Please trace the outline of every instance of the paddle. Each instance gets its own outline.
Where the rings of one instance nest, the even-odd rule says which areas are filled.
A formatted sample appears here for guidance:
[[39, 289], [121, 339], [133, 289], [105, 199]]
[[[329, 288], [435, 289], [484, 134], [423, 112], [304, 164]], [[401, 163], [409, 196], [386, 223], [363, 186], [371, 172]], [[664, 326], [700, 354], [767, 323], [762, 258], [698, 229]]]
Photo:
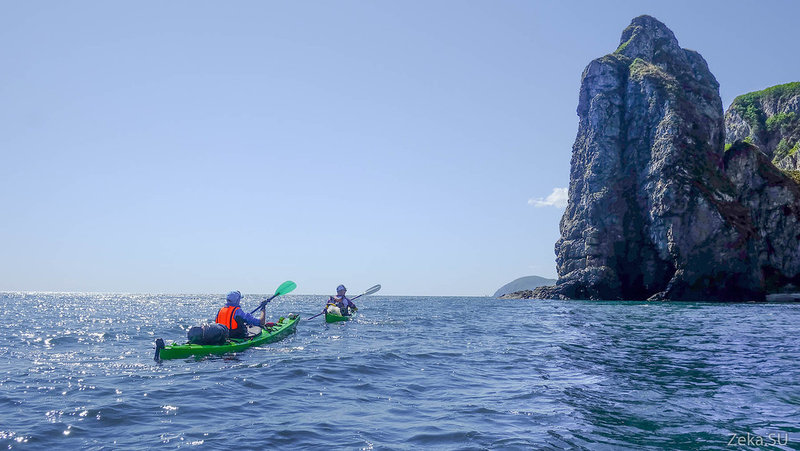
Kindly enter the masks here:
[[[350, 299], [351, 301], [363, 296], [373, 294], [377, 292], [381, 289], [381, 286], [382, 285], [378, 284], [372, 287], [371, 287], [365, 291], [365, 292]], [[324, 308], [322, 312], [307, 319], [308, 320], [310, 320], [325, 313], [325, 309]]]
[[255, 309], [250, 313], [251, 315], [257, 311], [266, 307], [266, 304], [276, 297], [287, 294], [294, 290], [297, 286], [295, 282], [290, 281], [286, 281], [277, 288], [273, 296], [264, 301]]
[[363, 296], [373, 294], [377, 292], [381, 289], [381, 285], [379, 284], [378, 284], [366, 290], [365, 292], [350, 299], [351, 301]]

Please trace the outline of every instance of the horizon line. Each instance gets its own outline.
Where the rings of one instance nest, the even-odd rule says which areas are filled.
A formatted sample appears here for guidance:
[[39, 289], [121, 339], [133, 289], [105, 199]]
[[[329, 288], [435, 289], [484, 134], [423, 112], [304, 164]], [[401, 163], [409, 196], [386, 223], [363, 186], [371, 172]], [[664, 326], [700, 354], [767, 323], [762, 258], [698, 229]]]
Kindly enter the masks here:
[[[149, 292], [105, 291], [72, 291], [50, 290], [0, 290], [0, 294], [15, 294], [19, 293], [26, 294], [87, 294], [110, 295], [205, 295], [203, 296], [217, 295], [218, 293], [184, 292]], [[385, 296], [400, 297], [411, 297], [415, 296], [420, 297], [495, 297], [491, 294], [483, 295], [434, 295], [426, 294], [422, 295], [418, 294], [380, 294], [382, 295], [372, 294], [373, 297]], [[313, 294], [291, 293], [280, 297], [293, 296], [331, 296], [328, 294]], [[248, 296], [272, 296], [272, 293], [252, 293]], [[244, 301], [248, 295], [246, 293], [242, 298]], [[218, 294], [224, 299], [225, 293]]]

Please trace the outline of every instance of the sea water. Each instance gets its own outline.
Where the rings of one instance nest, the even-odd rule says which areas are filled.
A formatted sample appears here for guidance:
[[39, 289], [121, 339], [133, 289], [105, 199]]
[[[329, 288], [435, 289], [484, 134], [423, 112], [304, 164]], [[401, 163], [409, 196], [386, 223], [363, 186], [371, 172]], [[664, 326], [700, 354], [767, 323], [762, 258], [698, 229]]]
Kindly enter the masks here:
[[[374, 296], [356, 301], [360, 309], [354, 321], [326, 325], [322, 317], [298, 323], [297, 333], [282, 341], [233, 355], [154, 362], [154, 339], [184, 342], [188, 328], [211, 320], [223, 302], [221, 295], [143, 295], [48, 293], [1, 293], [0, 298], [0, 449], [114, 449], [171, 448], [318, 449], [739, 449], [758, 446], [800, 450], [800, 305], [499, 300], [490, 298]], [[292, 311], [306, 318], [321, 311], [326, 296], [288, 296], [271, 302], [266, 310], [273, 321]], [[242, 306], [254, 308], [263, 297], [246, 295]]]

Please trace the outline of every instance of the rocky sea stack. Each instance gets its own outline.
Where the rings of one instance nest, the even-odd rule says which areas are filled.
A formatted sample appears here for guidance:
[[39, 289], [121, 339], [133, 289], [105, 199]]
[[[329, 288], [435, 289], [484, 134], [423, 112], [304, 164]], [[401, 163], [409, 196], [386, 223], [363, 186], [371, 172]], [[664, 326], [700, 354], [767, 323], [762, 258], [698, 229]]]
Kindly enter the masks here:
[[[800, 285], [800, 186], [770, 162], [772, 158], [757, 146], [763, 143], [779, 154], [776, 137], [761, 134], [751, 122], [747, 107], [729, 112], [744, 123], [726, 151], [725, 119], [717, 82], [700, 53], [681, 48], [671, 30], [651, 16], [639, 16], [624, 31], [617, 51], [591, 62], [583, 72], [578, 107], [579, 127], [572, 154], [568, 205], [560, 224], [561, 236], [556, 246], [558, 285], [534, 289], [531, 298], [717, 301], [763, 300], [766, 293], [791, 284]], [[778, 130], [782, 139], [797, 141], [787, 125], [795, 123], [797, 102], [781, 95], [782, 103], [774, 108], [758, 102], [765, 115], [758, 118], [767, 132], [770, 114], [783, 114]]]

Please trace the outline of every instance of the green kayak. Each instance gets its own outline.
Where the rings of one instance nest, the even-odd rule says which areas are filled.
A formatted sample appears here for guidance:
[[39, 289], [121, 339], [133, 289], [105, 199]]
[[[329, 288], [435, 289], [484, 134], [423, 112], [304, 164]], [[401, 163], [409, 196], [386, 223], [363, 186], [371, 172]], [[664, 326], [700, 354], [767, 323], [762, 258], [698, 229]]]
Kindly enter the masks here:
[[295, 314], [291, 314], [286, 317], [280, 319], [276, 325], [263, 328], [259, 334], [249, 339], [230, 339], [226, 344], [220, 345], [179, 344], [173, 343], [165, 347], [162, 339], [156, 340], [156, 360], [165, 360], [186, 358], [192, 356], [198, 357], [212, 354], [217, 355], [239, 352], [251, 347], [276, 342], [295, 332], [299, 317]]
[[352, 314], [348, 316], [344, 316], [326, 312], [325, 317], [326, 324], [327, 323], [332, 323], [336, 322], [347, 321], [353, 318], [355, 314]]

